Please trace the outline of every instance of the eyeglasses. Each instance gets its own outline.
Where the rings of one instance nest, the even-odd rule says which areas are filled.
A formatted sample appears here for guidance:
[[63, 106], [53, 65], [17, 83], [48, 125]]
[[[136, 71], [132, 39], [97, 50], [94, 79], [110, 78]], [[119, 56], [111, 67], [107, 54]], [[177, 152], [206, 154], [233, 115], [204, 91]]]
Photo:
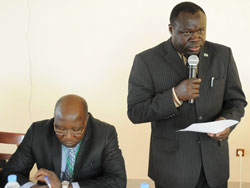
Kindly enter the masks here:
[[70, 130], [58, 130], [55, 126], [54, 124], [54, 130], [57, 135], [64, 136], [68, 135], [68, 131], [72, 136], [77, 136], [75, 137], [80, 136], [81, 136], [85, 129], [85, 128], [82, 129], [78, 131]]

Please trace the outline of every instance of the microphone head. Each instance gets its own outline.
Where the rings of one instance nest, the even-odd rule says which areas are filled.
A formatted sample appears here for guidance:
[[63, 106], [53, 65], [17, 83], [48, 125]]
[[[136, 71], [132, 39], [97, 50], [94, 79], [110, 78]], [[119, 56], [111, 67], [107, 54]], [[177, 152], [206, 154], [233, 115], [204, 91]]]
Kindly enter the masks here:
[[192, 55], [188, 57], [188, 62], [189, 66], [196, 67], [198, 65], [199, 61], [199, 57], [196, 55]]

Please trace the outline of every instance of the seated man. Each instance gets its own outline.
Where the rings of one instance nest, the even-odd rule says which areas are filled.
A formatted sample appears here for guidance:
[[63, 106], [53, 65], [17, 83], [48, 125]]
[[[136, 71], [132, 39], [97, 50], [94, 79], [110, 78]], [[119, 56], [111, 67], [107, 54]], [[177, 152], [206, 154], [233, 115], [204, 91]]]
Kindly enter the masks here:
[[[11, 158], [8, 162], [6, 167], [3, 171], [5, 183], [9, 174], [16, 174], [19, 184], [23, 187], [37, 187], [44, 186], [46, 177], [49, 180], [51, 187], [56, 188], [74, 188], [78, 187], [85, 188], [95, 188], [99, 187], [116, 188], [126, 188], [126, 175], [124, 161], [118, 145], [117, 134], [115, 128], [108, 124], [96, 119], [88, 112], [87, 103], [83, 98], [75, 95], [66, 95], [59, 99], [55, 107], [54, 114], [54, 118], [33, 123], [27, 132], [23, 141]], [[35, 162], [39, 170], [35, 174], [34, 178], [38, 181], [36, 185], [29, 180], [29, 174]]]

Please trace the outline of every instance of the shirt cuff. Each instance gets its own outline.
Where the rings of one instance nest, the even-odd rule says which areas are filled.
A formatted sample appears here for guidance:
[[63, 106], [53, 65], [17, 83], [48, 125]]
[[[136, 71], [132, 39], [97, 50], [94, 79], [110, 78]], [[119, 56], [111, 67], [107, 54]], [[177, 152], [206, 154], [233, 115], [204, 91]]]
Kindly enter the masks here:
[[174, 88], [173, 86], [172, 91], [173, 99], [174, 103], [177, 108], [181, 106], [183, 103], [183, 101], [179, 100], [175, 92]]
[[28, 182], [24, 184], [19, 188], [29, 188], [34, 185], [36, 184], [32, 182]]
[[73, 182], [71, 183], [73, 188], [80, 188], [79, 183], [77, 182]]

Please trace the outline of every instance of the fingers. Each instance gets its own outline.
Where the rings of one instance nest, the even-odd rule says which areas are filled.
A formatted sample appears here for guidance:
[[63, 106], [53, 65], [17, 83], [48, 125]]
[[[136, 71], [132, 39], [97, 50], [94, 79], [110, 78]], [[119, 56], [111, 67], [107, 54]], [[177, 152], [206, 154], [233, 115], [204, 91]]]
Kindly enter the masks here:
[[[42, 177], [45, 176], [43, 170], [44, 169], [40, 169], [35, 173], [34, 178], [37, 180], [41, 178], [42, 175]], [[44, 179], [44, 181], [45, 181], [45, 180]]]
[[42, 169], [40, 169], [35, 173], [34, 178], [38, 181], [46, 182], [46, 181], [44, 177], [45, 176], [46, 176], [50, 179], [53, 179], [54, 173], [54, 172], [41, 168]]
[[34, 178], [36, 179], [42, 176], [43, 177], [44, 176], [48, 176], [49, 175], [49, 171], [45, 169], [42, 168], [40, 169], [35, 173]]
[[199, 98], [199, 92], [201, 79], [193, 78], [192, 79], [188, 79], [187, 82], [187, 93], [186, 98], [187, 96], [188, 100], [197, 98], [198, 96]]
[[196, 84], [200, 84], [201, 83], [201, 79], [199, 78], [191, 78], [189, 79], [192, 83]]
[[217, 121], [221, 120], [225, 120], [227, 119], [223, 117], [219, 117], [215, 120]]
[[222, 138], [227, 137], [228, 137], [230, 133], [230, 128], [226, 128], [225, 130], [216, 134], [216, 137], [224, 137]]
[[60, 188], [61, 186], [60, 180], [59, 179], [55, 173], [56, 172], [50, 171], [42, 168], [40, 169], [35, 173], [34, 178], [38, 181], [44, 182], [47, 183], [44, 177], [45, 176], [47, 176], [49, 183], [53, 188]]
[[227, 128], [223, 131], [215, 134], [209, 133], [207, 135], [217, 141], [223, 141], [224, 140], [229, 136], [230, 132], [230, 128]]
[[195, 78], [191, 78], [193, 79], [189, 79], [190, 83], [188, 83], [188, 86], [191, 88], [189, 89], [194, 89], [199, 90], [200, 88], [201, 79], [197, 78], [199, 79]]
[[215, 136], [217, 135], [215, 134], [208, 133], [208, 136], [217, 141], [221, 141], [224, 140], [223, 137], [219, 136]]
[[200, 78], [192, 78], [183, 81], [174, 88], [175, 90], [175, 92], [179, 100], [185, 101], [199, 97], [199, 92], [201, 80]]
[[[229, 136], [230, 132], [230, 128], [226, 128], [226, 129], [218, 133], [214, 134], [208, 133], [208, 137], [209, 136], [215, 140], [219, 141], [223, 141], [224, 140]], [[216, 120], [216, 121], [220, 120], [224, 120], [227, 118], [222, 117], [218, 117]]]

